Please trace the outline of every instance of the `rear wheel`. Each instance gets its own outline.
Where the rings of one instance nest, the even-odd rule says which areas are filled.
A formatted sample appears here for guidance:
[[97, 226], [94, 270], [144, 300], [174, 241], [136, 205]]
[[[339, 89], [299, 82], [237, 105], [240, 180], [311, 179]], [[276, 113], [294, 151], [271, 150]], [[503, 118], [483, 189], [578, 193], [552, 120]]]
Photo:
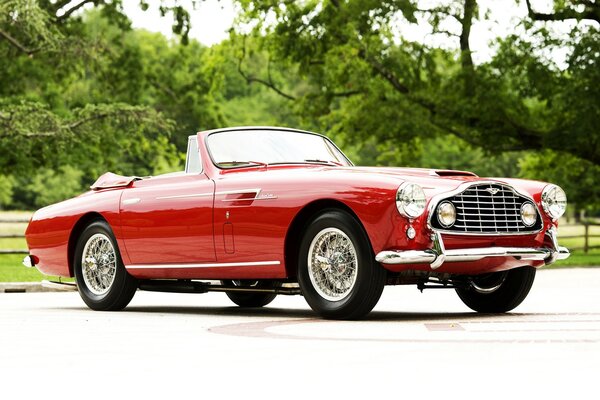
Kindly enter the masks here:
[[457, 288], [456, 291], [461, 300], [470, 308], [475, 311], [483, 313], [502, 313], [507, 312], [517, 307], [527, 296], [533, 284], [536, 272], [535, 268], [527, 266], [506, 271], [484, 274], [471, 277], [471, 285], [466, 288]]
[[308, 226], [301, 242], [298, 261], [298, 281], [303, 294], [311, 308], [325, 318], [338, 319], [358, 319], [369, 313], [379, 300], [385, 284], [386, 272], [374, 259], [369, 240], [362, 227], [354, 217], [341, 210], [328, 210], [316, 217]]
[[87, 226], [80, 236], [77, 243], [73, 262], [76, 282], [80, 295], [86, 304], [92, 309], [100, 311], [112, 311], [124, 309], [131, 300], [137, 288], [137, 280], [127, 273], [124, 267], [115, 238], [109, 225], [104, 221], [96, 221]]
[[[241, 307], [247, 308], [262, 307], [270, 303], [275, 299], [276, 295], [275, 293], [260, 293], [230, 292], [226, 292], [226, 294], [232, 302]], [[249, 287], [255, 289], [271, 289], [281, 286], [278, 282], [251, 280], [225, 280], [221, 283], [226, 286], [241, 287]]]

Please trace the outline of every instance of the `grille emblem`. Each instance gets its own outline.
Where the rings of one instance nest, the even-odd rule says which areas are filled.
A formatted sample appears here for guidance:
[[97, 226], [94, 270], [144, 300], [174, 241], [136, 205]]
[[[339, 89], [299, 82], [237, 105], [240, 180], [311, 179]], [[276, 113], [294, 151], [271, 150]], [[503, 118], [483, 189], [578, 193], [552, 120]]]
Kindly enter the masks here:
[[484, 189], [492, 195], [494, 195], [500, 191], [500, 189], [496, 188], [486, 188], [488, 189]]

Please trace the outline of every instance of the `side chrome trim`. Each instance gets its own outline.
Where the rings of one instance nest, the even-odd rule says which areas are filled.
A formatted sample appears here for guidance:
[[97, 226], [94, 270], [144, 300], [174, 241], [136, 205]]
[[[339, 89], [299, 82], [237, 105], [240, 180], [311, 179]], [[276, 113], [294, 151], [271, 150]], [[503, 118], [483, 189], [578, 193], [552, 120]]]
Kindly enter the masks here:
[[213, 196], [213, 193], [198, 193], [194, 194], [178, 195], [166, 196], [156, 197], [155, 199], [157, 200], [174, 199], [191, 198], [196, 197], [202, 197]]
[[141, 199], [139, 198], [129, 198], [131, 199], [127, 199], [123, 200], [122, 204], [124, 205], [128, 205], [140, 203], [141, 201]]
[[274, 200], [278, 198], [278, 197], [274, 195], [269, 195], [271, 196], [260, 196], [262, 197], [257, 196], [252, 198], [229, 199], [224, 199], [220, 201], [224, 202], [229, 202], [248, 201], [267, 200]]
[[260, 188], [249, 188], [247, 189], [231, 190], [227, 191], [223, 191], [215, 192], [215, 195], [221, 195], [238, 194], [255, 193], [256, 197], [260, 193], [262, 189]]
[[233, 201], [256, 200], [261, 200], [264, 198], [259, 198], [259, 195], [262, 189], [258, 188], [253, 188], [251, 189], [245, 189], [225, 191], [201, 193], [197, 193], [181, 195], [162, 196], [154, 198], [157, 200], [180, 199], [198, 197], [204, 197], [222, 195], [236, 194], [240, 194], [255, 193], [255, 198], [233, 199], [226, 199], [221, 201]]
[[433, 214], [439, 203], [448, 198], [458, 194], [466, 190], [471, 186], [492, 184], [505, 186], [516, 194], [524, 197], [531, 201], [538, 212], [538, 217], [542, 218], [542, 214], [538, 206], [531, 195], [518, 189], [513, 186], [501, 181], [481, 180], [473, 182], [466, 182], [459, 185], [456, 189], [446, 192], [438, 194], [432, 197], [427, 208], [427, 226], [431, 231], [444, 233], [449, 235], [472, 236], [511, 236], [534, 235], [542, 231], [544, 227], [543, 222], [541, 228], [535, 231], [521, 232], [487, 232], [483, 233], [479, 232], [463, 232], [437, 229], [432, 226], [431, 222]]
[[125, 268], [129, 270], [130, 269], [178, 269], [201, 268], [212, 268], [235, 267], [263, 266], [270, 265], [281, 265], [280, 261], [261, 261], [257, 262], [248, 262], [226, 263], [206, 263], [174, 264], [140, 264], [126, 265]]

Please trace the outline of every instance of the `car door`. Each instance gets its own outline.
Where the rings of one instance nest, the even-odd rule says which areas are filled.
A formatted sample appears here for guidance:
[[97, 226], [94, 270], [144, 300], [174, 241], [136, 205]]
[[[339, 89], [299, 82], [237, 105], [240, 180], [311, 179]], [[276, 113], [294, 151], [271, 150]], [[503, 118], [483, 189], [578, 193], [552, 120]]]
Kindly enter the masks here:
[[131, 264], [181, 264], [214, 261], [215, 255], [213, 238], [212, 211], [214, 191], [214, 183], [204, 175], [164, 178], [169, 181], [155, 185], [136, 184], [133, 188], [124, 191], [121, 200], [121, 223], [124, 242]]
[[200, 171], [201, 165], [197, 160], [190, 160], [190, 154], [197, 158], [197, 144], [194, 137], [190, 139], [185, 173], [159, 177], [134, 182], [133, 187], [123, 191], [120, 204], [120, 214], [123, 238], [130, 264], [136, 265], [170, 264], [189, 264], [216, 261], [213, 236], [213, 216], [214, 182]]

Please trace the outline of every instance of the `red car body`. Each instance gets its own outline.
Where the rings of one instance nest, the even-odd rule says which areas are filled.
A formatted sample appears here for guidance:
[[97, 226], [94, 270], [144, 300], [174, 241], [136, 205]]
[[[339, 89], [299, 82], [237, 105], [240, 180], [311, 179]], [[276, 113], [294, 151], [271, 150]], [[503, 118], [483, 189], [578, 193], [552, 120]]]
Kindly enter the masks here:
[[[342, 209], [357, 217], [367, 234], [374, 254], [387, 271], [396, 272], [409, 270], [432, 271], [432, 261], [420, 262], [419, 257], [387, 262], [382, 256], [415, 250], [420, 256], [440, 245], [435, 241], [442, 239], [445, 253], [451, 254], [453, 250], [501, 249], [499, 253], [488, 256], [439, 260], [434, 267], [436, 273], [476, 275], [524, 266], [540, 267], [549, 262], [568, 256], [567, 249], [557, 247], [555, 233], [557, 223], [542, 210], [541, 195], [547, 183], [517, 179], [483, 178], [467, 172], [429, 169], [338, 166], [304, 164], [248, 166], [244, 168], [222, 169], [214, 165], [206, 146], [206, 138], [215, 131], [197, 133], [198, 150], [202, 166], [200, 173], [177, 173], [143, 179], [106, 174], [94, 184], [93, 189], [77, 197], [37, 210], [25, 232], [32, 262], [43, 274], [73, 277], [73, 255], [79, 234], [89, 220], [100, 217], [111, 225], [126, 271], [137, 279], [266, 279], [294, 281], [296, 274], [295, 254], [301, 233], [297, 229], [319, 210], [333, 207]], [[478, 183], [488, 183], [504, 185], [531, 199], [537, 208], [541, 222], [540, 229], [526, 234], [462, 234], [436, 231], [431, 225], [432, 206], [438, 198]], [[427, 196], [427, 211], [413, 220], [402, 215], [397, 211], [396, 196], [398, 189], [405, 182], [418, 183]], [[543, 249], [543, 256], [527, 257], [514, 249]], [[407, 236], [409, 226], [415, 230], [414, 239]]]

